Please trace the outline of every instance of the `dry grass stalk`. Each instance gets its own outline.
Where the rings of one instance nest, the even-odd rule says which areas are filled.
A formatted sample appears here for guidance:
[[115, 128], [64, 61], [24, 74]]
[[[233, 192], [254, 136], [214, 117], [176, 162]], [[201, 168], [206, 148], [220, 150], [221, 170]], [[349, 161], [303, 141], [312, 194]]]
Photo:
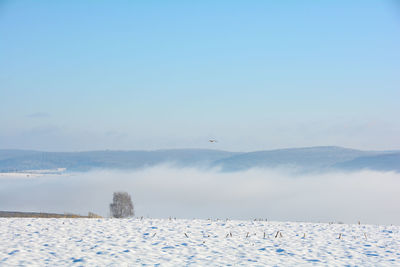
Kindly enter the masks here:
[[278, 230], [275, 236], [275, 238], [277, 238], [280, 231]]

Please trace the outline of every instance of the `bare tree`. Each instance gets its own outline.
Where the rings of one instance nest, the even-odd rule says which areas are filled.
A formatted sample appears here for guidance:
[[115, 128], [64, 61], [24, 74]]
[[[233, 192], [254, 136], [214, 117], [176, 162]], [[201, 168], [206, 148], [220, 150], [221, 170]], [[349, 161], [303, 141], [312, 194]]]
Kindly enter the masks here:
[[112, 217], [117, 218], [123, 218], [130, 217], [134, 216], [134, 209], [131, 197], [127, 192], [114, 192], [113, 195], [113, 203], [110, 204], [110, 212]]

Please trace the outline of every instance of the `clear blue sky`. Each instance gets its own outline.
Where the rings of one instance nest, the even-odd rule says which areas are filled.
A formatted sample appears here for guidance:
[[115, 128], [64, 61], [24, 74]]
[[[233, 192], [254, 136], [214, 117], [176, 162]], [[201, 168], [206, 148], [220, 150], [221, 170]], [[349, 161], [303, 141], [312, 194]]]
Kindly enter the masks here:
[[[400, 3], [395, 1], [122, 1], [0, 1], [0, 148], [36, 149], [53, 151], [66, 150], [116, 149], [209, 148], [243, 151], [306, 146], [335, 145], [364, 149], [400, 149]], [[220, 143], [213, 144], [206, 142], [210, 138], [216, 138]]]

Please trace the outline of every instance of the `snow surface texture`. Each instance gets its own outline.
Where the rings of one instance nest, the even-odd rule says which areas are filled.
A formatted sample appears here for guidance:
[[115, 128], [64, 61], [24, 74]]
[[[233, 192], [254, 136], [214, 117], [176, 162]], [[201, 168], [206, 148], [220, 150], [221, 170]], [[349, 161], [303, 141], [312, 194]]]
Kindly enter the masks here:
[[395, 266], [400, 266], [400, 226], [354, 225], [318, 223], [308, 223], [216, 220], [122, 219], [9, 219], [1, 218], [0, 223], [0, 266], [28, 265], [51, 266], [70, 265], [99, 266], [138, 266], [143, 265], [160, 266], [186, 266], [190, 265], [203, 266], [230, 266], [244, 265], [257, 266], [299, 266], [322, 265]]

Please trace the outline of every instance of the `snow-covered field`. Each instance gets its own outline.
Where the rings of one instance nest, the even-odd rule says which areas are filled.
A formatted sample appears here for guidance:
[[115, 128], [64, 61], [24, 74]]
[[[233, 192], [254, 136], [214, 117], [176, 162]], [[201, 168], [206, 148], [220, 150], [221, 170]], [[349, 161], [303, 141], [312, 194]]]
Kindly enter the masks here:
[[42, 219], [0, 218], [0, 266], [43, 265], [57, 266], [62, 265], [106, 266], [138, 266], [142, 265], [181, 266], [193, 265], [198, 266], [217, 265], [286, 266], [319, 265], [342, 266], [346, 265], [371, 266], [400, 266], [400, 226], [357, 225], [314, 223], [214, 220], [134, 219]]

